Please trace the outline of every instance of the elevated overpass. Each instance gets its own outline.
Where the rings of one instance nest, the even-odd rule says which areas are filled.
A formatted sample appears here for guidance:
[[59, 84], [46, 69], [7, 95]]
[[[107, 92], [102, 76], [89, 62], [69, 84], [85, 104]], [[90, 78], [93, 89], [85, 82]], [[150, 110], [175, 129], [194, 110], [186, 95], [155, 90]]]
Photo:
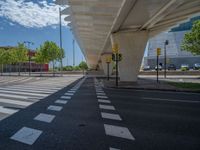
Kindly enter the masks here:
[[123, 56], [123, 60], [119, 64], [119, 73], [121, 81], [136, 81], [146, 45], [149, 38], [169, 29], [173, 27], [195, 15], [199, 15], [200, 11], [200, 0], [56, 0], [57, 4], [70, 6], [67, 9], [63, 10], [62, 14], [69, 15], [64, 19], [70, 22], [69, 25], [81, 48], [86, 58], [88, 64], [90, 68], [95, 68], [99, 62], [103, 64], [99, 64], [105, 71], [105, 56], [110, 54], [112, 51], [111, 45], [118, 43], [120, 51]]

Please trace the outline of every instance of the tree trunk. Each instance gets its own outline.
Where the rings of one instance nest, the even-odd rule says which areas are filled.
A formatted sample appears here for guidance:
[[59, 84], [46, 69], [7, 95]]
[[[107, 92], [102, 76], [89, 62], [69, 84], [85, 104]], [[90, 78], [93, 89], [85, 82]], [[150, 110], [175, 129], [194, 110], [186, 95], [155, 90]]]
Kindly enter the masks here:
[[9, 76], [11, 76], [11, 64], [9, 64]]
[[21, 67], [21, 63], [18, 63], [18, 74], [20, 77], [21, 73], [20, 75]]
[[53, 75], [55, 78], [55, 71], [54, 68], [55, 70], [55, 65], [53, 60]]
[[3, 65], [2, 63], [1, 66], [1, 77], [3, 73], [3, 72], [2, 68], [4, 67], [2, 67]]

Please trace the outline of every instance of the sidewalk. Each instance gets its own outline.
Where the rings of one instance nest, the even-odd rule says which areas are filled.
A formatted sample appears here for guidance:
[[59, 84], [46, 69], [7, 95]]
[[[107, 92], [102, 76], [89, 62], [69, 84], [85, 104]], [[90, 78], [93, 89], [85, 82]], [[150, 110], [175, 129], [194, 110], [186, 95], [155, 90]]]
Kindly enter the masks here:
[[189, 92], [200, 92], [200, 90], [186, 89], [182, 88], [178, 88], [167, 83], [169, 81], [171, 82], [171, 80], [160, 80], [158, 84], [155, 79], [150, 79], [138, 78], [138, 81], [136, 82], [119, 82], [118, 87], [116, 87], [116, 83], [114, 78], [110, 79], [110, 81], [109, 81], [105, 78], [101, 80], [104, 87], [111, 88], [116, 88], [129, 89], [133, 89], [150, 90], [155, 90], [168, 91], [172, 91]]

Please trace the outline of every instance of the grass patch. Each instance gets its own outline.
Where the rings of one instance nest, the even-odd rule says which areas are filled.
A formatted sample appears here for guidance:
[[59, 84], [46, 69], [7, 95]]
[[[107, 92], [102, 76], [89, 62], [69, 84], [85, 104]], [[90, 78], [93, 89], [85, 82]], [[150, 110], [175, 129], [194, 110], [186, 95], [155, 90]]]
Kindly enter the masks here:
[[200, 83], [193, 83], [179, 82], [168, 82], [169, 84], [178, 88], [190, 89], [195, 90], [200, 90]]

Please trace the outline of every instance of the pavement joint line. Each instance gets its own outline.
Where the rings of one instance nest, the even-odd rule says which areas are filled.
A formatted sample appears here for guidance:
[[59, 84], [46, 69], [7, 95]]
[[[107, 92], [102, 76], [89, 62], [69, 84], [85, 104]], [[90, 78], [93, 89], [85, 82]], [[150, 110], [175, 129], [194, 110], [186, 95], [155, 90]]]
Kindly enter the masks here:
[[34, 120], [40, 121], [48, 123], [51, 123], [55, 117], [55, 115], [45, 114], [46, 113], [41, 113], [35, 117]]
[[71, 99], [71, 96], [62, 96], [59, 98], [64, 99]]
[[115, 107], [110, 105], [104, 105], [100, 104], [99, 107], [101, 109], [114, 110], [115, 110]]
[[131, 140], [135, 140], [135, 139], [130, 132], [128, 128], [119, 126], [104, 124], [104, 127], [106, 135], [113, 136], [113, 137], [117, 137]]
[[60, 99], [57, 100], [53, 103], [62, 104], [67, 104], [68, 101], [64, 100], [58, 100]]
[[98, 102], [103, 103], [111, 103], [111, 101], [110, 100], [98, 99]]
[[122, 121], [121, 117], [117, 114], [109, 113], [101, 112], [101, 114], [102, 118], [114, 120]]
[[34, 144], [34, 143], [39, 137], [42, 133], [43, 131], [31, 128], [25, 127], [22, 128], [18, 131], [11, 137], [10, 138], [10, 139], [26, 144], [30, 145]]
[[109, 97], [105, 96], [101, 96], [97, 95], [97, 98], [103, 98], [107, 99]]
[[156, 101], [163, 101], [174, 102], [178, 102], [191, 103], [200, 103], [200, 101], [196, 101], [190, 100], [192, 101], [188, 100], [183, 100], [169, 99], [156, 98], [146, 97], [142, 97], [142, 99], [144, 99]]
[[64, 108], [61, 106], [49, 105], [51, 106], [48, 106], [47, 110], [48, 109], [49, 110], [56, 111], [60, 111]]

